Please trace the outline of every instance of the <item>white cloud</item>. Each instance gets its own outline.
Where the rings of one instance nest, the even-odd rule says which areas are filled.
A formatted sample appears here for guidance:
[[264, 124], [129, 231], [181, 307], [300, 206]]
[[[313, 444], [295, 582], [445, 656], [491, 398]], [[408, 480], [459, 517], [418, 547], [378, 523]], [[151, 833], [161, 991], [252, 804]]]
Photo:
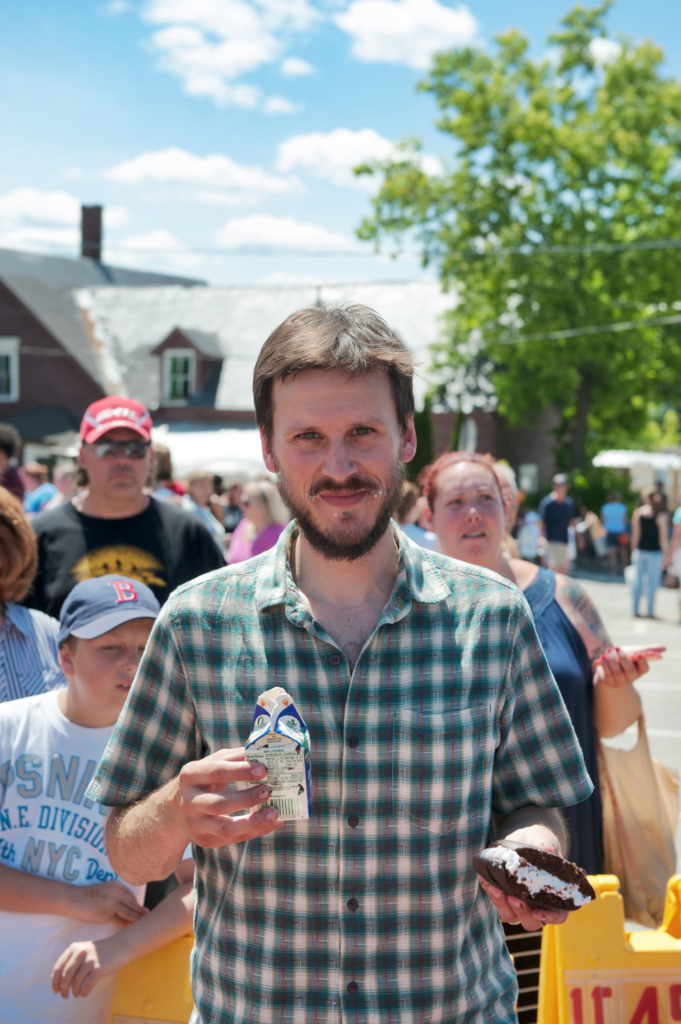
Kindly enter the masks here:
[[278, 194], [287, 193], [301, 186], [294, 180], [273, 175], [260, 167], [240, 164], [223, 154], [197, 156], [175, 146], [164, 150], [143, 153], [129, 160], [124, 161], [104, 172], [107, 178], [121, 184], [133, 186], [149, 182], [187, 184], [203, 186], [209, 190], [224, 189], [239, 193]]
[[75, 224], [80, 216], [80, 202], [73, 196], [63, 191], [45, 191], [28, 187], [14, 189], [0, 197], [0, 221], [12, 223], [23, 223], [65, 225]]
[[114, 17], [133, 10], [133, 4], [128, 1], [130, 0], [110, 0], [100, 9], [99, 13], [108, 16]]
[[299, 107], [284, 97], [278, 96], [271, 96], [264, 101], [263, 109], [265, 113], [270, 115], [285, 114], [291, 114], [298, 111]]
[[595, 38], [590, 41], [589, 48], [590, 54], [597, 65], [604, 65], [617, 58], [620, 54], [622, 49], [620, 44], [614, 40], [606, 38]]
[[334, 17], [335, 25], [352, 37], [352, 54], [361, 61], [400, 63], [419, 70], [427, 69], [435, 52], [473, 43], [477, 30], [477, 21], [464, 3], [454, 10], [434, 0], [352, 0], [347, 10]]
[[38, 252], [53, 251], [58, 255], [69, 249], [68, 255], [74, 255], [80, 244], [80, 230], [75, 227], [45, 227], [30, 225], [23, 225], [4, 231], [0, 230], [0, 247], [13, 249], [34, 251]]
[[[395, 144], [372, 129], [352, 130], [345, 128], [339, 128], [327, 133], [312, 133], [293, 136], [280, 144], [278, 148], [276, 167], [281, 173], [288, 174], [295, 172], [330, 181], [336, 185], [372, 190], [376, 188], [376, 180], [369, 176], [356, 177], [351, 169], [365, 162], [380, 161], [400, 155]], [[410, 155], [419, 160], [425, 171], [430, 174], [441, 174], [442, 168], [437, 158], [426, 154], [415, 154]]]
[[105, 206], [103, 210], [103, 215], [104, 229], [117, 229], [122, 227], [129, 222], [129, 212], [126, 207], [118, 206]]
[[320, 251], [338, 251], [347, 252], [359, 249], [359, 243], [354, 239], [342, 233], [329, 230], [319, 225], [298, 221], [292, 218], [257, 214], [246, 217], [230, 219], [217, 233], [216, 240], [219, 245], [228, 248], [242, 249], [255, 248], [279, 248], [303, 250], [311, 252]]
[[307, 30], [320, 16], [307, 0], [148, 0], [142, 16], [149, 23], [160, 26], [151, 36], [151, 46], [158, 56], [159, 68], [179, 78], [186, 93], [195, 96], [208, 96], [220, 105], [236, 105], [254, 109], [261, 102], [261, 90], [255, 86], [237, 82], [242, 76], [281, 59], [284, 47], [283, 38]]
[[204, 261], [200, 255], [193, 253], [178, 241], [176, 236], [164, 229], [155, 229], [145, 233], [124, 238], [117, 244], [110, 245], [110, 250], [128, 266], [140, 266], [148, 268], [152, 262], [156, 265], [162, 264], [172, 268], [198, 268]]
[[280, 70], [282, 74], [289, 77], [302, 76], [313, 74], [315, 70], [314, 66], [308, 62], [300, 58], [294, 57], [289, 57], [282, 62]]

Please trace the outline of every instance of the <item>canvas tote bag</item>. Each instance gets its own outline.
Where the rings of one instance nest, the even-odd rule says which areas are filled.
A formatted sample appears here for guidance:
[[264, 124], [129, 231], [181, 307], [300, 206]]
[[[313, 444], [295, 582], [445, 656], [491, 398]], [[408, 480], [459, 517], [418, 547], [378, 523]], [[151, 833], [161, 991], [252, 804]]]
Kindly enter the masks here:
[[679, 779], [677, 773], [651, 757], [644, 719], [642, 714], [638, 721], [638, 741], [632, 750], [613, 749], [598, 741], [599, 770], [604, 826], [604, 853], [605, 871], [619, 877], [625, 909], [625, 917], [649, 927], [658, 927], [662, 922], [667, 881], [676, 871], [675, 835], [679, 816]]

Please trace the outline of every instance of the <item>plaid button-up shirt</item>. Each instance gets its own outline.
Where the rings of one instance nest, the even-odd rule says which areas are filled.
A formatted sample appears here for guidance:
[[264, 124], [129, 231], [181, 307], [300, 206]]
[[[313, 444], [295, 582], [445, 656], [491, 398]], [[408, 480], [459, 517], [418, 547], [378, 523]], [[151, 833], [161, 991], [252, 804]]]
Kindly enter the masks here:
[[217, 849], [195, 848], [197, 896], [192, 981], [196, 1009], [191, 1021], [206, 1024], [421, 1024], [503, 1024], [514, 1021], [515, 977], [496, 910], [478, 886], [470, 858], [488, 842], [492, 811], [505, 815], [528, 804], [564, 806], [586, 799], [592, 789], [570, 721], [540, 646], [526, 602], [517, 587], [489, 572], [418, 548], [395, 529], [400, 562], [393, 592], [352, 673], [341, 649], [313, 618], [307, 601], [294, 582], [288, 565], [294, 523], [270, 552], [188, 583], [173, 593], [154, 627], [135, 682], [88, 795], [106, 805], [124, 805], [143, 797], [176, 775], [185, 762], [246, 742], [258, 694], [278, 684], [290, 692], [307, 723], [311, 740], [313, 792], [311, 820], [292, 822], [269, 836]]

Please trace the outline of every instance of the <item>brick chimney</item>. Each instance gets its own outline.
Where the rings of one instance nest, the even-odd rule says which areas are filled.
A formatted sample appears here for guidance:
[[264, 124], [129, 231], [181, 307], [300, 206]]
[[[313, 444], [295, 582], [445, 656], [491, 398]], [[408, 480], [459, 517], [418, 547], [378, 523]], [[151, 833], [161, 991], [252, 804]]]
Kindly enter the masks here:
[[82, 205], [81, 210], [81, 258], [89, 258], [100, 262], [102, 254], [102, 205], [88, 206]]

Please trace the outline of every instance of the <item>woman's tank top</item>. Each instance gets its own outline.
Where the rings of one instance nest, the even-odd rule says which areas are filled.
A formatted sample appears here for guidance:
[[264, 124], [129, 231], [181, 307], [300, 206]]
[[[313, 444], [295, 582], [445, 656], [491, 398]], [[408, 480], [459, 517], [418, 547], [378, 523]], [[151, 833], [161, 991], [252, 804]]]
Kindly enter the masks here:
[[659, 535], [659, 530], [657, 522], [657, 516], [649, 516], [639, 515], [640, 532], [639, 549], [645, 551], [661, 551]]

